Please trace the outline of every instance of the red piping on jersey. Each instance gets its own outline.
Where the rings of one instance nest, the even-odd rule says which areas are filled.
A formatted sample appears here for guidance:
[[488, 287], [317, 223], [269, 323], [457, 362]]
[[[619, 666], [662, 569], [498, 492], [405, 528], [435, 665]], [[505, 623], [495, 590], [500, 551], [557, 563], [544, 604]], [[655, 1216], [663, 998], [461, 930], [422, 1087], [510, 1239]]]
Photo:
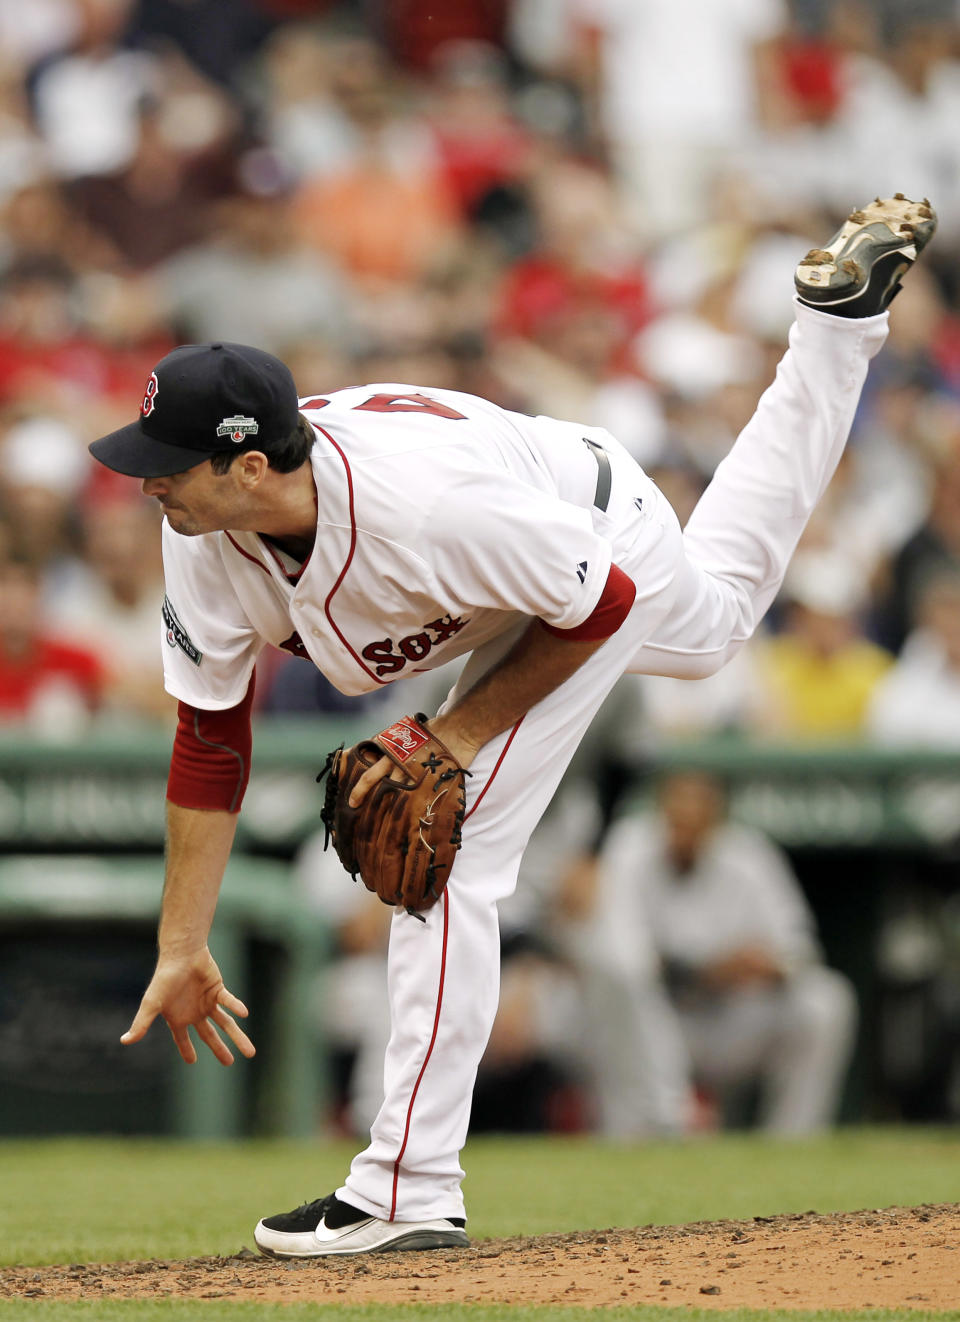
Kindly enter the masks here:
[[[443, 932], [439, 980], [433, 1029], [424, 1060], [414, 1085], [408, 1107], [402, 1143], [394, 1164], [391, 1207], [389, 1218], [391, 1222], [395, 1220], [398, 1185], [401, 1165], [408, 1141], [414, 1104], [420, 1085], [434, 1048], [438, 1032], [444, 987], [449, 928], [449, 889], [444, 889], [441, 901], [443, 908]], [[504, 746], [484, 787], [473, 806], [465, 816], [465, 820], [475, 811], [500, 768], [508, 750], [523, 721], [523, 716], [514, 725]]]
[[394, 1165], [391, 1208], [389, 1220], [394, 1221], [396, 1212], [397, 1194], [401, 1162], [408, 1142], [413, 1108], [420, 1084], [430, 1059], [437, 1038], [444, 988], [449, 926], [449, 891], [444, 889], [441, 902], [443, 906], [443, 933], [439, 981], [433, 1030], [424, 1060], [413, 1088], [408, 1108], [402, 1143]]
[[229, 531], [225, 531], [225, 535], [236, 551], [256, 565], [270, 577], [270, 572], [269, 567], [256, 557], [245, 550], [238, 544]]
[[325, 613], [335, 634], [350, 655], [369, 678], [379, 685], [384, 685], [389, 682], [380, 678], [368, 668], [343, 635], [332, 616], [330, 606], [333, 598], [343, 581], [349, 568], [356, 549], [357, 533], [354, 502], [354, 490], [349, 463], [343, 451], [330, 434], [314, 423], [314, 429], [318, 432], [334, 447], [344, 466], [348, 489], [348, 502], [351, 530], [350, 547], [345, 561], [338, 577], [325, 600], [324, 607]]

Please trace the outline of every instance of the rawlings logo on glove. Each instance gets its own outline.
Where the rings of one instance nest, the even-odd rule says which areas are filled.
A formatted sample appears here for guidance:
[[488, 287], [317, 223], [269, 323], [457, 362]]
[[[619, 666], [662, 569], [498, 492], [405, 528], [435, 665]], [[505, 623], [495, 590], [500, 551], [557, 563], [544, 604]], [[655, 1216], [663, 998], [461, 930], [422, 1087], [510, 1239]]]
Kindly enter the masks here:
[[[445, 745], [425, 727], [426, 716], [406, 716], [377, 735], [346, 750], [341, 747], [331, 752], [317, 780], [327, 779], [321, 817], [326, 831], [325, 848], [331, 841], [344, 867], [387, 905], [400, 905], [417, 918], [436, 903], [446, 886], [460, 841], [466, 806], [465, 779], [468, 774]], [[393, 780], [393, 771], [373, 785], [358, 808], [349, 807], [350, 795], [360, 777], [385, 755], [403, 775]]]

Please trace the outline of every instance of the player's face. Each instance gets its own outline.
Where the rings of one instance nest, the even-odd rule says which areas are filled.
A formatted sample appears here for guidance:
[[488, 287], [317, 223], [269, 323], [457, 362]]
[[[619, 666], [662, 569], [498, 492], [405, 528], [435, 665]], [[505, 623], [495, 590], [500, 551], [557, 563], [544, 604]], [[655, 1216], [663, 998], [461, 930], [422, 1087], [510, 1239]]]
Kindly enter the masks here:
[[224, 474], [214, 473], [209, 460], [180, 473], [162, 477], [142, 479], [142, 490], [145, 495], [156, 498], [172, 529], [185, 536], [194, 536], [240, 526], [244, 492], [236, 480], [233, 467]]

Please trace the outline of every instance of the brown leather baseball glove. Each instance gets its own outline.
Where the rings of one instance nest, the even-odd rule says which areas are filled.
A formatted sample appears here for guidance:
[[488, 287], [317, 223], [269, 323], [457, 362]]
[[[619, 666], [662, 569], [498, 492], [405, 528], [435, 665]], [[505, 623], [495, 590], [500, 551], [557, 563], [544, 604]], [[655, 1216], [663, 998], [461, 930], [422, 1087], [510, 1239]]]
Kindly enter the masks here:
[[[442, 742], [425, 727], [426, 717], [420, 713], [402, 718], [377, 735], [350, 748], [332, 750], [317, 780], [327, 777], [321, 818], [326, 830], [325, 848], [331, 841], [344, 867], [387, 905], [401, 905], [415, 917], [433, 906], [443, 893], [460, 843], [465, 810], [465, 777], [469, 774]], [[394, 780], [394, 772], [376, 782], [357, 809], [349, 806], [349, 796], [358, 779], [385, 754], [404, 775]]]

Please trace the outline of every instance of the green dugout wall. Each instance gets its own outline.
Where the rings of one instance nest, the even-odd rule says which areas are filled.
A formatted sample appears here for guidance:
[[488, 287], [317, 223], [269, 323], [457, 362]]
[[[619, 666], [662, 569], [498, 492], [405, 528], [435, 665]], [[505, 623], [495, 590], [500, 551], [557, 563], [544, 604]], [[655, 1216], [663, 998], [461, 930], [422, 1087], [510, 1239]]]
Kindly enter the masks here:
[[[288, 861], [302, 840], [318, 828], [321, 793], [314, 780], [328, 748], [369, 733], [359, 722], [265, 722], [257, 729], [253, 773], [211, 943], [229, 986], [253, 1004], [249, 1026], [259, 1057], [226, 1071], [210, 1058], [190, 1070], [180, 1064], [163, 1026], [132, 1051], [117, 1044], [153, 965], [153, 931], [161, 895], [165, 781], [169, 755], [168, 734], [96, 735], [74, 745], [0, 737], [0, 1134], [110, 1131], [228, 1137], [253, 1132], [305, 1135], [314, 1132], [323, 1088], [312, 998], [328, 940], [321, 923], [291, 886]], [[960, 756], [909, 750], [892, 752], [846, 746], [807, 748], [763, 747], [736, 741], [703, 741], [661, 749], [652, 770], [694, 766], [716, 772], [728, 783], [733, 815], [765, 831], [790, 851], [817, 912], [829, 958], [853, 976], [864, 1004], [866, 1033], [848, 1109], [861, 1113], [869, 1087], [870, 1015], [879, 899], [892, 873], [929, 873], [941, 889], [956, 889], [960, 841]], [[645, 781], [632, 801], [642, 803]]]

